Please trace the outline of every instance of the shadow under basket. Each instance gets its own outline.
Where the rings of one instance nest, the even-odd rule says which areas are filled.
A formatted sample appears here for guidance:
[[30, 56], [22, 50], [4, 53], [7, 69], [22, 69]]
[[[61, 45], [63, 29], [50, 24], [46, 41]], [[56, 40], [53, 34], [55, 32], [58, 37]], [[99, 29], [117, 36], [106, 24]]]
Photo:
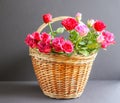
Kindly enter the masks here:
[[92, 67], [93, 62], [97, 54], [97, 53], [86, 57], [84, 56], [77, 55], [73, 55], [69, 57], [64, 55], [54, 54], [45, 54], [41, 53], [36, 49], [34, 49], [30, 48], [29, 50], [31, 58], [32, 58], [32, 62], [34, 69], [34, 71], [41, 89], [42, 89], [43, 93], [48, 96], [54, 98], [61, 99], [76, 98], [80, 96], [83, 92], [89, 77], [90, 72]]

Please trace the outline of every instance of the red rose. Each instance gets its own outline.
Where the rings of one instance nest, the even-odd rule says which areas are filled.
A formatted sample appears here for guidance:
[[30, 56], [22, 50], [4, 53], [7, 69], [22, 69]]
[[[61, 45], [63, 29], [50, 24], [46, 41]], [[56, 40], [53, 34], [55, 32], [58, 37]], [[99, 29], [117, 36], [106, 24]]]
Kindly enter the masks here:
[[63, 20], [62, 20], [61, 24], [67, 29], [65, 30], [73, 30], [78, 24], [77, 20], [73, 18], [68, 18]]
[[49, 12], [48, 14], [44, 14], [43, 17], [43, 19], [44, 23], [48, 23], [52, 21], [52, 16]]
[[64, 43], [62, 45], [63, 50], [65, 53], [69, 53], [73, 52], [73, 46], [72, 41], [71, 43], [68, 39], [67, 41], [64, 41]]
[[28, 34], [26, 38], [25, 39], [25, 43], [32, 48], [35, 48], [37, 46], [37, 42], [31, 34]]
[[96, 23], [93, 24], [94, 29], [99, 32], [103, 31], [106, 27], [106, 26], [102, 21], [98, 20], [94, 22]]
[[43, 42], [39, 42], [37, 46], [40, 52], [45, 53], [50, 53], [51, 52], [51, 48], [50, 44], [47, 44]]
[[62, 46], [63, 41], [64, 43], [64, 38], [62, 37], [57, 37], [53, 39], [52, 44], [53, 49], [57, 52], [62, 52], [63, 51]]

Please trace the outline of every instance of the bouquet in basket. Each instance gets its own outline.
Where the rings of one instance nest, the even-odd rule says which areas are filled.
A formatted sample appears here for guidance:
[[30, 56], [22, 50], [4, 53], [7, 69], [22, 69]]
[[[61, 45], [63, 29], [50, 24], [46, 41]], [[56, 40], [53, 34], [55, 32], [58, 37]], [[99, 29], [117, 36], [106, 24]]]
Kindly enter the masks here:
[[[106, 30], [106, 26], [104, 22], [100, 20], [94, 20], [92, 19], [88, 20], [86, 24], [82, 22], [82, 15], [81, 13], [77, 13], [75, 17], [67, 17], [61, 21], [61, 27], [60, 27], [55, 30], [53, 29], [51, 24], [52, 22], [52, 15], [49, 13], [43, 15], [43, 19], [44, 23], [49, 25], [50, 31], [51, 32], [41, 32], [43, 33], [35, 32], [31, 33], [33, 34], [28, 34], [25, 40], [25, 43], [31, 48], [38, 49], [40, 53], [44, 53], [48, 54], [49, 53], [64, 54], [69, 56], [73, 54], [88, 56], [92, 54], [97, 52], [100, 48], [105, 49], [112, 44], [116, 43], [115, 42], [113, 33], [110, 32]], [[68, 39], [67, 39], [62, 36], [57, 36], [61, 34], [62, 34], [66, 35], [64, 33], [65, 31], [69, 33], [69, 35]]]
[[[44, 94], [50, 97], [55, 98], [76, 98], [80, 96], [84, 90], [86, 84], [88, 80], [90, 72], [92, 67], [93, 61], [94, 61], [98, 51], [100, 48], [105, 49], [112, 44], [116, 43], [115, 42], [113, 33], [110, 32], [105, 30], [106, 29], [106, 25], [100, 20], [88, 20], [86, 24], [81, 21], [82, 17], [81, 13], [77, 13], [75, 17], [63, 16], [52, 18], [52, 15], [49, 13], [43, 15], [43, 19], [44, 23], [39, 27], [37, 31], [27, 35], [25, 39], [25, 43], [30, 47], [29, 52], [32, 59], [32, 62], [37, 79], [40, 86]], [[61, 27], [60, 27], [55, 30], [52, 27], [52, 23], [62, 20], [61, 21]], [[49, 32], [42, 32], [43, 30], [46, 26], [49, 26], [50, 30]], [[68, 33], [68, 38], [65, 37], [60, 34], [66, 35], [64, 34]]]

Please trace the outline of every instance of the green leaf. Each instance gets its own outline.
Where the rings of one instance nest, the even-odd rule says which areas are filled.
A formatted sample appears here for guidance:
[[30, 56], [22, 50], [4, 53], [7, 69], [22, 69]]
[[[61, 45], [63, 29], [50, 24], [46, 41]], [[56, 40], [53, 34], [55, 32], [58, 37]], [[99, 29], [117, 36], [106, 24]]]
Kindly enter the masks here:
[[79, 40], [76, 41], [75, 48], [77, 50], [82, 47], [81, 46], [79, 43], [81, 42], [82, 38], [80, 37], [76, 38]]
[[80, 50], [79, 53], [85, 56], [88, 56], [89, 54], [90, 53], [86, 50]]
[[77, 40], [78, 38], [78, 33], [75, 31], [71, 31], [70, 34], [70, 39], [73, 40]]
[[61, 34], [64, 32], [64, 28], [62, 27], [58, 28], [57, 27], [56, 33]]
[[82, 51], [83, 50], [89, 49], [86, 47], [81, 47]]
[[[53, 36], [52, 37], [55, 37], [57, 35], [57, 32], [56, 31], [53, 31], [52, 33], [51, 32], [48, 33]], [[52, 34], [53, 34], [53, 35]]]
[[83, 41], [79, 42], [80, 45], [84, 45], [87, 44]]
[[88, 41], [88, 44], [92, 44], [93, 42], [92, 41]]
[[70, 53], [66, 55], [69, 57], [72, 56], [73, 53]]
[[90, 49], [92, 49], [99, 48], [99, 47], [98, 43], [91, 43], [93, 44], [89, 44], [86, 46]]
[[95, 49], [91, 51], [91, 53], [95, 53], [99, 50], [97, 49]]

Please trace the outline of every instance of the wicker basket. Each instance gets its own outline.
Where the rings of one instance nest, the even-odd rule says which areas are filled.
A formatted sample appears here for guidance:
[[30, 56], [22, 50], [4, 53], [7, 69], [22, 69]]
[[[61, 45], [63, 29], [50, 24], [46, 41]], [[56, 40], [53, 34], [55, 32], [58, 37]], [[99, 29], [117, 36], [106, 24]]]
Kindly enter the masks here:
[[[44, 94], [50, 97], [55, 98], [63, 99], [72, 98], [76, 98], [80, 96], [84, 90], [85, 87], [88, 80], [89, 75], [92, 67], [93, 62], [97, 54], [98, 53], [86, 57], [79, 55], [73, 55], [70, 57], [64, 55], [52, 54], [45, 54], [41, 53], [36, 49], [34, 49], [30, 48], [29, 51], [32, 58], [32, 61], [35, 73], [39, 84]], [[64, 16], [60, 17], [54, 18], [52, 22], [54, 22], [67, 18], [67, 16]], [[46, 24], [44, 24], [40, 26], [37, 31], [40, 32], [48, 25]]]

